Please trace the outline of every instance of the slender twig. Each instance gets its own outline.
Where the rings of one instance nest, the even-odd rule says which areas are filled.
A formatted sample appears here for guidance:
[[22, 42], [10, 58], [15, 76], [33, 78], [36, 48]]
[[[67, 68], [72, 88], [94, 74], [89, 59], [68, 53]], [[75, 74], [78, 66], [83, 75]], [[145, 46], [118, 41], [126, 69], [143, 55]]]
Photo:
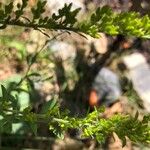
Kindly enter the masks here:
[[[39, 51], [35, 53], [36, 54], [32, 57], [37, 58], [38, 56], [43, 50], [44, 49], [46, 48], [49, 42], [55, 39], [59, 36], [65, 33], [66, 32], [62, 32], [54, 36], [50, 39], [46, 41]], [[28, 65], [27, 70], [25, 74], [18, 84], [15, 86], [17, 86], [21, 85], [24, 80], [28, 77], [28, 74], [32, 66], [35, 62], [36, 61], [32, 62]]]
[[58, 25], [56, 24], [55, 28], [53, 25], [52, 28], [49, 24], [47, 25], [42, 25], [34, 23], [30, 23], [24, 22], [26, 23], [19, 21], [12, 20], [10, 21], [5, 22], [7, 21], [0, 21], [0, 24], [3, 24], [1, 25], [5, 24], [11, 26], [18, 26], [23, 27], [36, 29], [41, 28], [45, 29], [59, 31], [57, 30], [66, 31], [64, 30], [75, 32], [79, 32], [80, 30], [79, 29], [74, 27], [70, 27], [62, 26], [61, 24], [61, 27], [59, 23]]

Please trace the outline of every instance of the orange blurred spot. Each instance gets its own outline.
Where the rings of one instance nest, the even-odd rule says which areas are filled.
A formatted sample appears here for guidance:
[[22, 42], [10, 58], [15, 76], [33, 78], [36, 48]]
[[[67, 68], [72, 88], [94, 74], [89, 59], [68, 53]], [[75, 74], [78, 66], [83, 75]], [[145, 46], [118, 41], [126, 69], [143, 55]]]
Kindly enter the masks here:
[[130, 48], [131, 46], [132, 45], [128, 42], [124, 42], [122, 45], [123, 48], [126, 49]]
[[91, 90], [89, 97], [89, 103], [90, 107], [98, 106], [98, 99], [99, 101], [97, 93], [95, 90]]
[[36, 0], [29, 0], [29, 4], [32, 8], [36, 3]]

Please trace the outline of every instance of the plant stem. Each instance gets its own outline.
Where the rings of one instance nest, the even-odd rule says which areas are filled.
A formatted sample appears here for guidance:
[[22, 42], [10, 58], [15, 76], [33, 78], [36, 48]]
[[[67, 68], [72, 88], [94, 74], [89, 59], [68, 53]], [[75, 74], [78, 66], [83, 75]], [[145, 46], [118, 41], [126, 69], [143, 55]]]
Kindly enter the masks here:
[[32, 28], [36, 30], [38, 30], [40, 28], [44, 28], [45, 29], [58, 31], [59, 30], [64, 30], [65, 32], [65, 30], [73, 32], [80, 32], [78, 28], [68, 27], [64, 26], [60, 26], [58, 23], [58, 25], [56, 24], [55, 26], [45, 25], [41, 25], [33, 23], [26, 23], [18, 21], [12, 20], [14, 21], [10, 21], [4, 22], [6, 21], [0, 21], [0, 24], [4, 25], [3, 24], [7, 26], [18, 26], [23, 27]]

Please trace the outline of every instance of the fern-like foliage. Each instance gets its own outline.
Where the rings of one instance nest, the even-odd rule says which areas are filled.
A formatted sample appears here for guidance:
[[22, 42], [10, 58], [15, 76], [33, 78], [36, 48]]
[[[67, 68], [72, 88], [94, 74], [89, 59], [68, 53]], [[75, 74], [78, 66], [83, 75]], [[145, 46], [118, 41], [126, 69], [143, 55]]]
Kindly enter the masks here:
[[93, 36], [97, 35], [97, 33], [102, 32], [104, 32], [111, 35], [115, 35], [120, 34], [128, 36], [133, 36], [145, 38], [149, 38], [150, 32], [150, 19], [148, 15], [141, 17], [139, 13], [135, 12], [121, 12], [120, 14], [114, 13], [112, 9], [110, 7], [106, 6], [97, 9], [96, 12], [91, 15], [90, 21], [80, 26], [83, 31], [84, 32]]
[[128, 115], [121, 115], [119, 114], [112, 117], [108, 119], [102, 117], [102, 113], [103, 113], [105, 109], [103, 107], [99, 109], [95, 109], [93, 112], [88, 114], [85, 118], [69, 117], [68, 111], [60, 111], [57, 102], [53, 100], [49, 101], [43, 105], [40, 115], [32, 112], [32, 107], [30, 106], [21, 111], [18, 105], [17, 100], [17, 99], [10, 94], [5, 88], [6, 87], [2, 86], [2, 97], [0, 97], [0, 113], [1, 117], [0, 122], [0, 132], [6, 132], [10, 133], [12, 124], [15, 123], [24, 122], [30, 126], [34, 134], [36, 135], [38, 127], [38, 123], [40, 122], [44, 122], [48, 124], [49, 124], [49, 129], [53, 131], [53, 133], [57, 135], [59, 137], [63, 137], [63, 133], [69, 129], [70, 128], [75, 128], [81, 130], [81, 137], [89, 137], [97, 140], [98, 142], [103, 143], [107, 137], [111, 135], [112, 135], [114, 131], [119, 137], [122, 141], [124, 146], [126, 143], [126, 137], [135, 142], [148, 143], [146, 144], [150, 143], [150, 125], [149, 127], [150, 115], [144, 116], [143, 120], [139, 121], [138, 118], [138, 113], [133, 117], [132, 117]]
[[150, 38], [150, 19], [148, 15], [141, 17], [139, 13], [135, 12], [127, 12], [115, 13], [110, 7], [106, 6], [99, 8], [93, 13], [89, 19], [82, 21], [84, 22], [80, 22], [76, 19], [77, 15], [80, 10], [80, 8], [73, 10], [72, 9], [72, 4], [65, 4], [65, 6], [61, 9], [59, 9], [58, 14], [55, 14], [55, 13], [50, 16], [44, 16], [46, 1], [38, 1], [37, 6], [32, 8], [31, 9], [32, 17], [30, 18], [25, 17], [25, 9], [27, 6], [27, 0], [22, 0], [22, 4], [18, 4], [17, 6], [17, 10], [14, 11], [13, 6], [13, 2], [7, 5], [2, 6], [0, 10], [0, 19], [1, 29], [5, 28], [9, 25], [13, 25], [26, 27], [33, 28], [37, 30], [43, 29], [54, 30], [65, 30], [69, 32], [78, 32], [88, 34], [94, 37], [99, 37], [99, 32], [103, 32], [110, 35], [115, 35], [120, 34], [124, 35], [140, 37], [145, 38]]
[[[18, 105], [17, 98], [13, 97], [2, 85], [2, 97], [0, 97], [0, 114], [1, 118], [0, 123], [0, 132], [8, 132], [11, 127], [12, 123], [25, 122], [30, 125], [31, 128], [36, 135], [37, 131], [37, 123], [43, 121], [49, 124], [49, 129], [53, 131], [55, 134], [60, 135], [69, 128], [77, 128], [82, 130], [82, 137], [87, 137], [96, 138], [99, 142], [103, 142], [105, 138], [114, 132], [122, 139], [124, 145], [127, 137], [135, 142], [150, 143], [150, 128], [149, 126], [150, 116], [145, 116], [140, 122], [137, 115], [133, 117], [126, 115], [116, 115], [109, 119], [105, 119], [99, 116], [104, 110], [100, 109], [93, 112], [87, 115], [84, 119], [72, 117], [69, 117], [68, 113], [61, 112], [56, 102], [54, 101], [49, 101], [44, 105], [40, 114], [33, 113], [31, 107], [28, 107], [21, 111]], [[111, 35], [115, 35], [120, 34], [145, 38], [150, 38], [150, 19], [147, 15], [142, 18], [139, 13], [132, 12], [114, 13], [111, 8], [106, 6], [99, 8], [91, 15], [90, 19], [88, 19], [83, 22], [79, 22], [76, 17], [80, 9], [72, 10], [72, 4], [66, 5], [61, 9], [59, 9], [58, 14], [55, 13], [50, 16], [44, 16], [46, 1], [38, 1], [37, 6], [31, 9], [31, 17], [25, 17], [25, 9], [28, 5], [27, 0], [22, 0], [22, 4], [17, 4], [17, 10], [14, 10], [13, 2], [7, 5], [2, 5], [0, 9], [0, 29], [4, 29], [8, 26], [16, 26], [32, 28], [35, 30], [40, 30], [44, 34], [48, 36], [46, 32], [43, 31], [43, 29], [52, 30], [58, 31], [57, 30], [70, 32], [83, 33], [90, 35], [94, 37], [98, 37], [100, 32], [103, 32]]]

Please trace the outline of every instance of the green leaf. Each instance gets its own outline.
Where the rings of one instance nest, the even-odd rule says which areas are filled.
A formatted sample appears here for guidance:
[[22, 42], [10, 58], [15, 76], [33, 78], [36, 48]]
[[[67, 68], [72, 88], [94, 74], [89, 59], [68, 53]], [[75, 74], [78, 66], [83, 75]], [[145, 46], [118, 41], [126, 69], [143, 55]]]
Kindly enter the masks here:
[[5, 17], [4, 13], [5, 15], [4, 10], [0, 10], [0, 22], [2, 19], [3, 21]]
[[38, 128], [37, 123], [30, 123], [30, 127], [35, 136], [37, 135], [37, 130]]
[[38, 1], [37, 6], [36, 8], [32, 8], [31, 10], [33, 15], [33, 21], [36, 19], [40, 19], [41, 15], [45, 12], [44, 6], [45, 8], [46, 2], [47, 1], [40, 2], [42, 1]]
[[121, 138], [122, 142], [122, 147], [126, 146], [126, 138], [124, 137]]
[[24, 9], [27, 5], [28, 0], [22, 0], [22, 6]]
[[7, 91], [6, 88], [2, 85], [1, 84], [2, 96], [2, 97], [4, 101], [8, 101], [9, 100], [9, 96]]
[[5, 6], [5, 14], [10, 14], [12, 12], [13, 6], [13, 2], [11, 2], [11, 3]]
[[23, 114], [27, 114], [31, 112], [32, 108], [32, 106], [29, 106], [23, 109]]
[[32, 55], [34, 54], [30, 55], [29, 54], [26, 58], [28, 65], [29, 65], [33, 64], [36, 60], [37, 59], [37, 55], [36, 54]]
[[57, 105], [57, 101], [55, 100], [49, 100], [48, 102], [44, 103], [42, 108], [41, 113], [47, 113], [49, 111], [47, 110], [51, 110]]
[[27, 82], [28, 86], [32, 89], [34, 89], [34, 81], [29, 78], [27, 78]]
[[63, 8], [58, 10], [59, 15], [58, 13], [58, 15], [54, 14], [56, 13], [52, 14], [52, 19], [56, 22], [57, 20], [57, 23], [60, 27], [60, 25], [68, 27], [73, 27], [74, 25], [77, 21], [76, 17], [80, 10], [80, 8], [74, 9], [76, 10], [71, 11], [72, 5], [72, 3], [68, 4], [65, 4]]
[[8, 123], [7, 122], [5, 119], [1, 119], [0, 122], [0, 132], [1, 134], [4, 130], [4, 126]]
[[6, 119], [2, 119], [1, 121], [0, 119], [0, 133], [6, 133], [10, 134], [12, 131], [12, 124], [9, 120], [7, 121]]
[[58, 127], [51, 125], [49, 125], [49, 131], [50, 129], [53, 133], [55, 135], [59, 138], [63, 139], [64, 137], [64, 135], [60, 128], [57, 126]]
[[137, 120], [139, 115], [139, 114], [138, 110], [135, 115], [134, 119]]

